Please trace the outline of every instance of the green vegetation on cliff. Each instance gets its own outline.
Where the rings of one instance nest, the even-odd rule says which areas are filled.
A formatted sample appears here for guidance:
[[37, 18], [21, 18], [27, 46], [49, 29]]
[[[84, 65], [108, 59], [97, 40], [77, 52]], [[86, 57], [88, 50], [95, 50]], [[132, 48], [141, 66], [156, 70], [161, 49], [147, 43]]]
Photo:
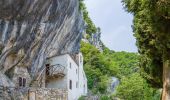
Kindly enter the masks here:
[[81, 45], [81, 52], [83, 53], [84, 59], [84, 67], [88, 80], [88, 85], [89, 89], [93, 91], [95, 93], [99, 92], [104, 93], [105, 93], [107, 89], [107, 85], [109, 84], [109, 76], [112, 75], [116, 74], [116, 70], [115, 72], [117, 66], [114, 66], [114, 64], [105, 58], [103, 54], [98, 51], [100, 50], [98, 50], [93, 46], [87, 43], [82, 42]]
[[90, 17], [89, 16], [87, 9], [83, 1], [85, 0], [79, 0], [79, 8], [83, 14], [84, 21], [86, 22], [86, 28], [87, 26], [86, 31], [86, 33], [89, 34], [96, 33], [97, 31], [97, 29], [95, 25], [92, 21]]
[[[99, 93], [105, 95], [109, 96], [110, 99], [116, 97], [123, 99], [130, 100], [159, 100], [160, 96], [157, 90], [150, 87], [146, 81], [140, 74], [141, 72], [139, 66], [139, 59], [140, 55], [136, 53], [122, 52], [117, 52], [110, 50], [106, 47], [103, 52], [101, 52], [93, 46], [87, 43], [82, 42], [81, 45], [81, 52], [83, 53], [84, 59], [84, 69], [86, 73], [88, 81], [88, 88], [95, 94]], [[107, 90], [112, 76], [118, 77], [120, 80], [120, 84], [117, 88], [117, 92], [111, 96], [108, 95], [108, 91]]]
[[[114, 98], [118, 98], [126, 100], [159, 100], [161, 95], [159, 89], [162, 85], [162, 76], [163, 68], [160, 66], [163, 66], [163, 61], [168, 59], [170, 57], [168, 53], [169, 44], [166, 43], [170, 40], [166, 33], [169, 32], [168, 25], [169, 27], [169, 15], [168, 11], [169, 7], [165, 7], [170, 3], [166, 0], [164, 1], [158, 0], [156, 6], [155, 4], [156, 1], [138, 0], [123, 0], [123, 3], [127, 11], [128, 11], [134, 14], [134, 25], [133, 27], [135, 35], [137, 39], [137, 45], [139, 49], [139, 53], [132, 53], [121, 51], [123, 52], [116, 52], [105, 47], [104, 48], [103, 52], [99, 52], [99, 50], [93, 46], [88, 43], [81, 42], [81, 51], [84, 57], [84, 68], [87, 76], [88, 82], [88, 88], [95, 94], [99, 94], [103, 95], [100, 100], [111, 100]], [[84, 19], [87, 24], [87, 28], [86, 33], [90, 35], [98, 30], [97, 29], [92, 21], [89, 16], [83, 0], [80, 0], [80, 8], [83, 13]], [[110, 80], [112, 76], [119, 78], [121, 84], [116, 88], [116, 93], [112, 94], [108, 93], [108, 87], [110, 84], [111, 80]], [[166, 66], [170, 63], [165, 63]], [[161, 7], [159, 8], [155, 9], [156, 7]], [[157, 13], [151, 13], [155, 12]]]

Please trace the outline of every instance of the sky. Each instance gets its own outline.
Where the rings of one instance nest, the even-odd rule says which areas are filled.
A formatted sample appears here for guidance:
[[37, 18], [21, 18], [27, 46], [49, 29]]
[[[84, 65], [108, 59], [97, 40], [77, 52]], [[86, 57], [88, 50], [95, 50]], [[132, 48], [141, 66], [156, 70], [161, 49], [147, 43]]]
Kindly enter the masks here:
[[133, 17], [132, 15], [124, 11], [121, 1], [122, 0], [85, 0], [85, 3], [90, 16], [96, 26], [101, 28], [102, 36], [101, 34], [101, 39], [106, 46], [112, 50], [118, 51], [137, 52], [137, 48], [135, 44], [136, 41], [134, 37], [133, 36], [132, 28], [131, 28]]

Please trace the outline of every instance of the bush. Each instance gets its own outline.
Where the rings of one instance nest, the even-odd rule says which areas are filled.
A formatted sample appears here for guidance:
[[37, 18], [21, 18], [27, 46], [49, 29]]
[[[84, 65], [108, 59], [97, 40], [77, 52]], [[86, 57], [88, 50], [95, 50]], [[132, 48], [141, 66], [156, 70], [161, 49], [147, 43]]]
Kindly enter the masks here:
[[78, 100], [85, 100], [85, 96], [81, 96], [81, 98], [80, 96]]
[[[121, 83], [117, 88], [116, 94], [115, 96], [122, 99], [129, 100], [161, 100], [158, 98], [154, 99], [155, 94], [156, 94], [154, 89], [149, 86], [146, 81], [147, 80], [145, 80], [141, 77], [139, 73], [135, 73], [133, 74], [128, 77], [123, 78], [121, 79]], [[156, 96], [159, 97], [159, 96], [160, 95]]]
[[103, 95], [105, 96], [101, 96], [100, 100], [111, 100], [109, 96]]
[[88, 34], [86, 35], [86, 39], [90, 39], [91, 36]]

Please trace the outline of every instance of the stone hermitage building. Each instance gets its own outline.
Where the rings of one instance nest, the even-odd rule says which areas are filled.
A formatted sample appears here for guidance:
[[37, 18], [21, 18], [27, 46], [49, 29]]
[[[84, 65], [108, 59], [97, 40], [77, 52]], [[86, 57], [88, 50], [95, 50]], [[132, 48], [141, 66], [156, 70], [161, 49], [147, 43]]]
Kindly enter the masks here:
[[[27, 68], [22, 67], [18, 66], [14, 67], [12, 76], [9, 76], [13, 79], [14, 87], [10, 88], [11, 87], [6, 87], [6, 91], [5, 92], [3, 88], [0, 88], [0, 92], [2, 92], [3, 96], [0, 96], [1, 97], [6, 99], [9, 100], [12, 98], [15, 100], [78, 100], [79, 97], [88, 95], [87, 94], [87, 79], [85, 73], [83, 69], [83, 57], [81, 53], [77, 53], [79, 54], [65, 54], [48, 58], [45, 67], [39, 75], [35, 81], [34, 79], [33, 85], [29, 84], [30, 83], [30, 76], [28, 72]], [[20, 95], [20, 93], [22, 93], [25, 95]], [[14, 96], [17, 94], [19, 96]], [[11, 93], [8, 92], [10, 91]], [[7, 97], [2, 97], [5, 96]]]
[[50, 58], [47, 63], [46, 66], [46, 87], [49, 88], [55, 88], [64, 89], [68, 91], [68, 99], [71, 100], [77, 100], [80, 96], [84, 95], [84, 97], [87, 93], [87, 79], [85, 73], [83, 69], [83, 57], [81, 53], [75, 55], [71, 55], [67, 54], [54, 57]]
[[85, 28], [83, 17], [81, 12], [79, 9], [79, 0], [0, 0], [0, 100], [65, 100], [76, 100], [79, 96], [83, 94], [85, 95], [87, 90], [86, 81], [86, 77], [82, 68], [79, 64], [77, 59], [79, 58], [78, 54], [80, 47], [80, 42], [82, 38], [82, 32]]

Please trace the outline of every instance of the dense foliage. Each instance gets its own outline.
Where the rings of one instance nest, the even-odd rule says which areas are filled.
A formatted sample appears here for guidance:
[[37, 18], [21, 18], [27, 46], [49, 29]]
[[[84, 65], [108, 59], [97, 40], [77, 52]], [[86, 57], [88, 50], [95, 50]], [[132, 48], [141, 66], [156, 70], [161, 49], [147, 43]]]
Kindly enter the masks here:
[[107, 92], [108, 86], [110, 82], [110, 78], [111, 76], [115, 76], [119, 78], [121, 82], [117, 89], [117, 92], [111, 97], [110, 98], [107, 94], [106, 96], [102, 96], [102, 99], [107, 98], [109, 97], [110, 99], [116, 97], [121, 98], [127, 100], [159, 100], [160, 96], [159, 92], [148, 85], [146, 81], [140, 74], [140, 68], [138, 67], [139, 59], [139, 55], [135, 53], [121, 52], [117, 52], [110, 50], [107, 48], [104, 49], [103, 53], [99, 52], [100, 51], [93, 46], [87, 43], [82, 42], [81, 45], [81, 52], [83, 53], [84, 59], [84, 68], [87, 76], [89, 89], [92, 90], [93, 93], [108, 94]]
[[160, 100], [160, 95], [159, 91], [156, 90], [152, 88], [147, 84], [146, 80], [141, 77], [139, 73], [135, 73], [131, 74], [127, 77], [122, 78], [121, 80], [121, 84], [117, 87], [117, 91], [115, 95], [115, 96], [125, 100]]
[[116, 77], [123, 78], [121, 77], [126, 77], [132, 74], [132, 73], [139, 72], [138, 61], [139, 57], [138, 54], [134, 53], [130, 53], [122, 51], [123, 52], [117, 52], [110, 54], [109, 54], [106, 56], [110, 58], [112, 62], [115, 62], [118, 66], [118, 71], [116, 75], [118, 76]]
[[170, 53], [169, 55], [170, 47], [170, 27], [169, 29], [170, 23], [170, 1], [168, 0], [123, 0], [123, 4], [124, 4], [126, 10], [134, 15], [134, 21], [133, 30], [135, 34], [135, 36], [137, 40], [137, 45], [139, 49], [139, 53], [142, 54], [141, 65], [142, 68], [144, 72], [143, 74], [153, 85], [154, 86], [158, 87], [162, 87], [162, 72], [163, 61], [164, 61], [170, 58]]
[[81, 52], [83, 53], [84, 59], [84, 66], [85, 70], [88, 80], [88, 85], [89, 89], [90, 89], [95, 93], [99, 92], [101, 93], [105, 93], [107, 89], [107, 87], [109, 83], [109, 76], [115, 75], [117, 71], [115, 70], [117, 70], [117, 66], [112, 62], [105, 58], [105, 56], [101, 53], [100, 53], [98, 49], [97, 49], [93, 46], [87, 43], [82, 42], [81, 45]]
[[[161, 87], [162, 83], [162, 72], [163, 68], [161, 67], [163, 64], [163, 59], [161, 58], [167, 59], [168, 57], [167, 51], [169, 46], [167, 42], [170, 40], [166, 33], [169, 32], [168, 26], [169, 24], [169, 10], [168, 6], [169, 2], [165, 0], [162, 1], [156, 0], [151, 1], [147, 0], [123, 0], [123, 3], [126, 10], [130, 12], [134, 15], [134, 22], [133, 29], [135, 34], [134, 34], [137, 40], [137, 45], [139, 49], [139, 54], [135, 53], [123, 52], [117, 52], [110, 50], [106, 47], [104, 47], [104, 51], [101, 53], [98, 49], [91, 45], [87, 43], [81, 42], [81, 51], [84, 57], [84, 67], [88, 80], [88, 86], [91, 91], [95, 94], [102, 94], [101, 100], [107, 100], [117, 98], [128, 100], [160, 100], [160, 92], [157, 88]], [[86, 31], [89, 35], [96, 32], [97, 29], [90, 18], [83, 2], [83, 0], [80, 0], [80, 9], [82, 10], [85, 22], [87, 23], [87, 29]], [[110, 77], [114, 76], [120, 78], [120, 84], [117, 88], [117, 91], [111, 96], [107, 92], [108, 86], [110, 83]], [[152, 83], [155, 88], [151, 87], [148, 83]], [[162, 41], [162, 39], [166, 39]]]

